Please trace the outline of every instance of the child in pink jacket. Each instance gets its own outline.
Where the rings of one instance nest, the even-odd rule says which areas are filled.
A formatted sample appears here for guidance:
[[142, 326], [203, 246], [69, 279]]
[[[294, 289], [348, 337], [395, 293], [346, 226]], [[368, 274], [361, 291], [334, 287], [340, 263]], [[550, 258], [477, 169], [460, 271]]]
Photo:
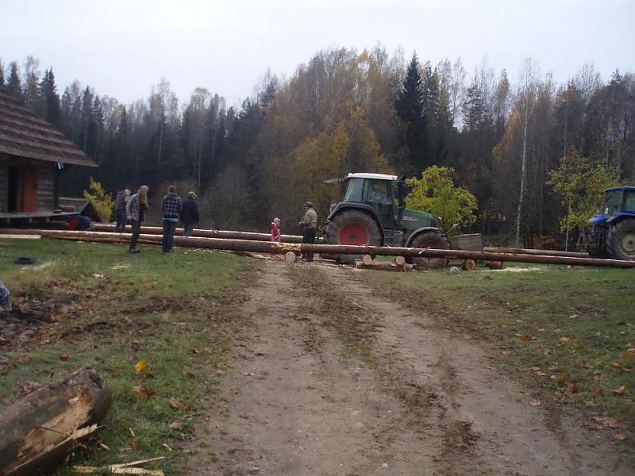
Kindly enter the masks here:
[[271, 241], [277, 242], [281, 242], [280, 225], [280, 219], [278, 218], [274, 218], [272, 223], [271, 224]]

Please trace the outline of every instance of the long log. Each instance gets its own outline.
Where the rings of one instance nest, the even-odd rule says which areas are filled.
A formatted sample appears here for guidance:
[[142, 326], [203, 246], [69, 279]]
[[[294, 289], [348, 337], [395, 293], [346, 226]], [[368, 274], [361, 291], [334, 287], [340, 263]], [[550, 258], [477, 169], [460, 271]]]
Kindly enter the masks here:
[[[271, 235], [267, 233], [238, 231], [201, 229], [195, 228], [193, 232], [193, 237], [201, 237], [227, 239], [235, 239], [261, 241], [271, 241]], [[143, 226], [139, 229], [142, 234], [146, 234], [161, 235], [163, 231], [161, 227]], [[95, 223], [93, 226], [94, 231], [109, 232], [115, 232], [115, 226], [110, 224]], [[297, 235], [281, 235], [282, 242], [291, 243], [302, 243], [304, 237]], [[184, 230], [178, 227], [175, 231], [175, 236], [180, 236], [184, 235]], [[131, 226], [127, 225], [125, 232], [131, 233]]]
[[[629, 268], [635, 268], [635, 261], [627, 261], [608, 259], [502, 253], [479, 251], [372, 246], [282, 243], [258, 241], [175, 236], [174, 241], [177, 245], [186, 247], [201, 248], [281, 254], [291, 251], [297, 254], [303, 253], [338, 254], [385, 256], [428, 257], [438, 257], [462, 260], [469, 259], [491, 261], [501, 261], [588, 266]], [[48, 230], [30, 230], [30, 233], [39, 234], [46, 237], [101, 242], [113, 242], [115, 237], [130, 237], [127, 233], [92, 232], [82, 231]], [[158, 235], [141, 234], [139, 238], [145, 242], [156, 244], [161, 242], [162, 237]], [[4, 229], [4, 233], [21, 233], [21, 230]]]
[[635, 268], [635, 261], [626, 261], [610, 259], [585, 258], [577, 257], [499, 253], [480, 251], [454, 250], [442, 249], [369, 246], [339, 245], [313, 244], [314, 245], [301, 244], [302, 252], [309, 252], [329, 254], [362, 254], [395, 256], [399, 255], [411, 257], [437, 257], [462, 260], [467, 259], [495, 261], [508, 261], [534, 263], [575, 265], [582, 266], [593, 266]]
[[93, 424], [100, 422], [106, 416], [111, 404], [111, 396], [109, 388], [93, 368], [83, 367], [62, 380], [47, 385], [36, 390], [4, 409], [0, 415], [0, 474], [8, 476], [24, 476], [49, 471], [57, 464], [80, 438], [93, 432], [96, 428]]
[[531, 249], [519, 248], [497, 247], [484, 247], [482, 251], [488, 252], [501, 253], [522, 254], [546, 256], [558, 256], [577, 257], [588, 258], [590, 257], [588, 253], [576, 252], [561, 251], [555, 250], [545, 250]]

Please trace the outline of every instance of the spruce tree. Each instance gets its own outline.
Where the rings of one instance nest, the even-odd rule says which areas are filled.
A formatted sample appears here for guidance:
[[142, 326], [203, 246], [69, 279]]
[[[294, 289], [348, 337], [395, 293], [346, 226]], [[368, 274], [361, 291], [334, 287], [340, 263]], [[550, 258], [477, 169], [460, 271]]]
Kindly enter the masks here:
[[395, 106], [396, 113], [405, 126], [405, 131], [404, 144], [408, 150], [408, 154], [410, 165], [408, 173], [416, 173], [424, 169], [427, 164], [425, 159], [426, 139], [426, 125], [424, 115], [424, 93], [422, 85], [422, 79], [419, 70], [419, 65], [417, 57], [415, 52], [410, 63]]
[[7, 83], [7, 89], [11, 95], [23, 101], [22, 85], [21, 83], [18, 66], [16, 62], [12, 62], [10, 65], [10, 70], [9, 77]]
[[44, 118], [53, 125], [60, 126], [60, 113], [61, 115], [60, 99], [57, 93], [54, 75], [52, 68], [45, 72], [39, 86], [40, 90], [40, 95], [42, 99], [42, 113]]
[[1, 59], [0, 60], [0, 87], [4, 86], [5, 84], [4, 69], [4, 65]]

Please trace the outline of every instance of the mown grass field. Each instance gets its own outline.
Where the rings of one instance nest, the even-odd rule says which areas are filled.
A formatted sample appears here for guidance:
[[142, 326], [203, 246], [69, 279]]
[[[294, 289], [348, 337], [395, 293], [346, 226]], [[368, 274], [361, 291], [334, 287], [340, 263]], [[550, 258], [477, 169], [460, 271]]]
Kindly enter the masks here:
[[[158, 248], [142, 247], [142, 253], [129, 255], [125, 246], [43, 240], [33, 241], [0, 241], [0, 277], [12, 291], [14, 304], [13, 319], [0, 327], [0, 405], [0, 409], [20, 396], [22, 387], [28, 382], [45, 384], [85, 365], [93, 365], [112, 389], [113, 403], [103, 429], [84, 452], [79, 447], [70, 463], [96, 465], [119, 463], [159, 456], [167, 457], [155, 466], [170, 472], [178, 465], [179, 444], [216, 392], [217, 375], [224, 366], [224, 357], [233, 320], [230, 303], [239, 291], [238, 281], [253, 265], [248, 260], [228, 253], [178, 249], [166, 256]], [[35, 263], [26, 267], [13, 264], [17, 256], [35, 257]], [[71, 474], [67, 466], [62, 466], [57, 474]], [[144, 370], [137, 366], [141, 360], [148, 364]], [[15, 316], [25, 316], [23, 326]]]
[[529, 383], [536, 390], [537, 402], [573, 404], [570, 408], [584, 409], [582, 415], [589, 419], [588, 428], [614, 428], [616, 438], [632, 441], [635, 422], [635, 269], [568, 268], [563, 266], [520, 266], [507, 263], [507, 268], [517, 268], [521, 272], [481, 270], [456, 274], [436, 271], [405, 273], [365, 272], [362, 277], [381, 293], [416, 310], [427, 312], [441, 325], [457, 333], [494, 344], [502, 368]]

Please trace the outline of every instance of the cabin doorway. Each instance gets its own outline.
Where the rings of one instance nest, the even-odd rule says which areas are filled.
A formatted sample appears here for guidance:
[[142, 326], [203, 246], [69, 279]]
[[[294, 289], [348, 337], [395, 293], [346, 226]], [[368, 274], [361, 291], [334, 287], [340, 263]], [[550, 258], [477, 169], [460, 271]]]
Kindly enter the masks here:
[[38, 182], [38, 171], [36, 167], [32, 166], [19, 167], [11, 165], [8, 169], [8, 183], [7, 212], [14, 213], [24, 212], [28, 213], [37, 211], [38, 207], [38, 196], [37, 192]]
[[21, 212], [23, 203], [22, 196], [22, 169], [19, 167], [10, 166], [8, 169], [8, 194], [7, 211], [10, 213]]

